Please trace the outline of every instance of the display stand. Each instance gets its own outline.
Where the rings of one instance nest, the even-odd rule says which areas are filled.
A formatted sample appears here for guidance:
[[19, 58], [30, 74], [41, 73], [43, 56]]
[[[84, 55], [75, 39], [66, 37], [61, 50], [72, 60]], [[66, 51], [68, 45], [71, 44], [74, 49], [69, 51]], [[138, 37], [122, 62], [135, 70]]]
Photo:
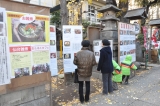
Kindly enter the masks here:
[[[3, 104], [7, 105], [9, 106], [10, 104], [14, 105], [18, 105], [22, 104], [27, 105], [32, 104], [36, 106], [38, 106], [37, 102], [38, 103], [43, 103], [47, 106], [52, 106], [52, 101], [51, 78], [51, 73], [49, 72], [44, 72], [46, 73], [34, 74], [29, 76], [25, 76], [11, 79], [11, 83], [9, 84], [0, 86], [0, 95], [4, 95], [2, 96], [0, 96], [0, 104], [3, 106]], [[39, 6], [30, 4], [27, 4], [19, 2], [4, 0], [0, 0], [0, 6], [4, 8], [8, 11], [11, 11], [24, 13], [37, 14], [49, 16], [50, 14], [50, 8], [48, 7]], [[50, 84], [50, 99], [47, 98], [47, 96], [45, 86], [46, 84]], [[23, 93], [25, 95], [22, 95]], [[40, 100], [44, 99], [43, 100], [43, 101]], [[5, 99], [6, 101], [3, 100]], [[21, 95], [19, 95], [20, 93]], [[34, 94], [34, 98], [33, 96]]]

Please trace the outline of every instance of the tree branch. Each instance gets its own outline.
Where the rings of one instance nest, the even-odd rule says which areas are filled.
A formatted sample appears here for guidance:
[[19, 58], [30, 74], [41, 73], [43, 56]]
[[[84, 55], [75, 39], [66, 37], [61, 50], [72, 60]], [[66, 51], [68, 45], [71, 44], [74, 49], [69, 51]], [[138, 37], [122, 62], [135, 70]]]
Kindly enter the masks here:
[[153, 0], [155, 1], [150, 1], [146, 8], [146, 12], [148, 15], [149, 8], [150, 6], [158, 2], [158, 0]]

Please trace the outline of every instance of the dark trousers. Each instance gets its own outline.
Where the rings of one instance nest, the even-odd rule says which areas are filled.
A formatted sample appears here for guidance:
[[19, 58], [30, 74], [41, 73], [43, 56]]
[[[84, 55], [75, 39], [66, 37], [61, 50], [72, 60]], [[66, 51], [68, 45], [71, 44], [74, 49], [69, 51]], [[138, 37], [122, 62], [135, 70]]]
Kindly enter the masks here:
[[112, 73], [108, 73], [106, 74], [102, 74], [103, 88], [103, 94], [108, 94], [109, 91], [109, 93], [113, 92], [112, 81]]
[[[130, 76], [128, 75], [123, 75], [122, 77], [122, 81], [125, 79], [125, 81], [123, 81], [128, 83], [128, 80]], [[126, 79], [124, 78], [126, 77]]]
[[90, 89], [90, 81], [84, 81], [79, 81], [79, 91], [80, 101], [83, 102], [84, 101], [83, 88], [84, 82], [85, 82], [86, 86], [85, 99], [85, 101], [89, 101]]

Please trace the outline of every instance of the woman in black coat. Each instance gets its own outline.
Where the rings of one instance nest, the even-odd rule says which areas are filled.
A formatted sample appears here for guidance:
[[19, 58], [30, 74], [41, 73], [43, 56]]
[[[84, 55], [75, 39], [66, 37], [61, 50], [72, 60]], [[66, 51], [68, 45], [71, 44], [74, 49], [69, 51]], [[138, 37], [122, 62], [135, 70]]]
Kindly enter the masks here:
[[112, 57], [112, 53], [110, 45], [110, 42], [106, 39], [102, 40], [102, 42], [103, 47], [100, 51], [100, 56], [98, 65], [97, 70], [98, 71], [102, 70], [101, 71], [102, 75], [103, 87], [103, 94], [108, 94], [108, 92], [111, 93], [113, 92], [112, 83], [112, 74], [113, 70]]

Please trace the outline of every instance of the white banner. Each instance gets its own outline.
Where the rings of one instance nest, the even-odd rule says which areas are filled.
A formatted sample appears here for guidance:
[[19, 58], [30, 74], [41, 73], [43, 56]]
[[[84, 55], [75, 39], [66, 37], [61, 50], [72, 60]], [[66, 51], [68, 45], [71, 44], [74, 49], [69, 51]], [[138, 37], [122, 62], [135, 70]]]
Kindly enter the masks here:
[[6, 23], [6, 19], [5, 21], [6, 17], [6, 12], [4, 8], [0, 8], [0, 85], [9, 84], [10, 82], [10, 77], [11, 79], [10, 75], [9, 66], [8, 54], [9, 52], [7, 39], [6, 28], [5, 29]]
[[81, 44], [83, 36], [82, 35], [82, 26], [78, 26], [64, 25], [63, 28], [63, 58], [64, 70], [65, 74], [67, 72], [74, 72], [77, 67], [73, 64], [73, 61], [74, 57], [78, 51], [80, 51], [82, 47]]
[[136, 41], [135, 32], [135, 25], [123, 23], [119, 22], [119, 54], [120, 52], [119, 61], [120, 63], [125, 59], [126, 55], [130, 55], [132, 56], [132, 60], [133, 62], [136, 61], [136, 44], [134, 43], [136, 43], [135, 39]]
[[[94, 40], [93, 43], [93, 49], [96, 60], [97, 64], [98, 63], [100, 55], [100, 51], [102, 48], [102, 40]], [[108, 40], [110, 41], [110, 46], [113, 54], [113, 40]], [[113, 55], [112, 53], [112, 57], [113, 59]]]
[[51, 76], [59, 75], [58, 74], [57, 59], [57, 54], [56, 39], [56, 27], [52, 25], [50, 25], [50, 66]]

